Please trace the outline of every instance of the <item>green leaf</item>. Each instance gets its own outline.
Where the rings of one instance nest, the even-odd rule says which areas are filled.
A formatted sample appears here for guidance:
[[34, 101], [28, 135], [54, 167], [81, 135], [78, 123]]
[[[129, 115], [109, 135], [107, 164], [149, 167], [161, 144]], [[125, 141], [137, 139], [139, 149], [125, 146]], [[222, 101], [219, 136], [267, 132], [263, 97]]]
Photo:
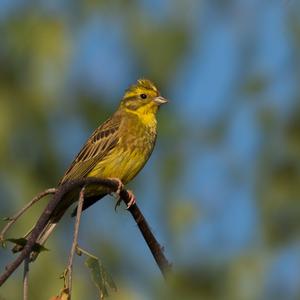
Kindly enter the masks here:
[[103, 268], [106, 282], [109, 286], [112, 289], [116, 292], [117, 291], [117, 287], [111, 276], [104, 268], [103, 266]]
[[[23, 248], [26, 244], [27, 243], [27, 239], [25, 238], [19, 238], [17, 239], [13, 238], [10, 238], [5, 240], [6, 241], [8, 241], [17, 245]], [[37, 243], [36, 242], [32, 249], [32, 251], [39, 253], [43, 251], [48, 251], [48, 249], [41, 245]]]
[[25, 238], [20, 238], [16, 239], [14, 238], [10, 238], [5, 240], [8, 241], [20, 246], [24, 247], [26, 245], [27, 241], [27, 239]]
[[[101, 300], [108, 296], [108, 292], [107, 287], [109, 287], [116, 291], [117, 289], [116, 285], [113, 280], [112, 278], [107, 272], [103, 266], [99, 259], [93, 256], [88, 256], [87, 261], [86, 259], [85, 264], [90, 270], [92, 279], [99, 291], [100, 296]], [[88, 255], [87, 253], [84, 254]]]

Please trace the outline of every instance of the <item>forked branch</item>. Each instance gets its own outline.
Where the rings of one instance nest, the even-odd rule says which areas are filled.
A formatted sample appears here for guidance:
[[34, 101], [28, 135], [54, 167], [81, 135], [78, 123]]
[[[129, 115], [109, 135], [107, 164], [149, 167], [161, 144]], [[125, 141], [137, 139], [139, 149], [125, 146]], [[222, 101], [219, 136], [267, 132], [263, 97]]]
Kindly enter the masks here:
[[[116, 192], [120, 186], [117, 181], [107, 179], [89, 178], [83, 178], [85, 179], [72, 180], [58, 187], [52, 199], [48, 203], [45, 209], [38, 220], [34, 228], [28, 237], [28, 240], [22, 251], [16, 259], [10, 264], [6, 266], [5, 270], [0, 277], [0, 287], [24, 260], [25, 258], [29, 256], [34, 246], [39, 235], [49, 220], [52, 213], [65, 194], [73, 190], [80, 188], [80, 189], [91, 184], [96, 184], [107, 188], [112, 192]], [[149, 227], [146, 220], [136, 204], [129, 207], [130, 212], [138, 226], [152, 254], [164, 277], [165, 277], [171, 267], [163, 252], [162, 248], [154, 236]], [[127, 204], [130, 202], [130, 196], [125, 189], [120, 192], [121, 199]]]
[[37, 202], [46, 196], [50, 194], [53, 194], [58, 190], [54, 188], [50, 188], [40, 193], [36, 196], [26, 205], [18, 212], [13, 216], [9, 218], [8, 219], [9, 222], [7, 223], [0, 233], [0, 242], [4, 242], [6, 233], [15, 222], [31, 207]]

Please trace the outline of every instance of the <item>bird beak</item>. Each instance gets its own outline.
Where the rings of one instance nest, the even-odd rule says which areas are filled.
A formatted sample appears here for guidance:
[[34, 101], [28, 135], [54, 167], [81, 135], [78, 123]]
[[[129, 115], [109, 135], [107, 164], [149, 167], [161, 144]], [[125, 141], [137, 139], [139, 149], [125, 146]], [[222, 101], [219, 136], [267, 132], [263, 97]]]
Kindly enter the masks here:
[[158, 104], [159, 105], [164, 104], [168, 102], [168, 100], [161, 96], [157, 96], [159, 97], [154, 98], [154, 102]]

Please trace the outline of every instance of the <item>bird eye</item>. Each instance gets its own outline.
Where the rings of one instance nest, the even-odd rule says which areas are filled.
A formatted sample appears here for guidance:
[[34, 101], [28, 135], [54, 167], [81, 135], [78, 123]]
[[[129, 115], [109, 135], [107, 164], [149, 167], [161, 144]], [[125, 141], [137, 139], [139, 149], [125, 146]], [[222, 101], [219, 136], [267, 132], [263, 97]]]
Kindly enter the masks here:
[[146, 94], [142, 94], [139, 96], [143, 99], [146, 99], [147, 97], [147, 95]]

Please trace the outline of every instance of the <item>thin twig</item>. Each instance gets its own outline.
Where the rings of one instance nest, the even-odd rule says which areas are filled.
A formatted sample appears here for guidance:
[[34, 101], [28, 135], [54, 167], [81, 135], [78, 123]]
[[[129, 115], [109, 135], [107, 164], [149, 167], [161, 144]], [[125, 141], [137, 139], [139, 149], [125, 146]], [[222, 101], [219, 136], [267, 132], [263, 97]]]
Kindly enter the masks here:
[[81, 188], [86, 185], [91, 184], [100, 185], [105, 187], [112, 192], [115, 192], [118, 188], [118, 184], [115, 180], [92, 178], [84, 178], [66, 182], [58, 187], [56, 192], [50, 200], [38, 220], [35, 226], [31, 232], [28, 237], [27, 242], [23, 249], [17, 258], [10, 264], [5, 267], [5, 271], [0, 275], [0, 287], [19, 266], [23, 261], [30, 253], [35, 245], [39, 235], [42, 231], [46, 225], [50, 218], [53, 212], [66, 193], [74, 190], [77, 188]]
[[37, 202], [46, 196], [50, 194], [53, 194], [58, 190], [54, 188], [50, 188], [40, 193], [36, 196], [26, 205], [18, 212], [13, 216], [8, 218], [9, 222], [7, 223], [3, 229], [0, 234], [0, 242], [5, 240], [5, 234], [16, 221], [32, 206]]
[[28, 300], [29, 281], [29, 264], [30, 260], [29, 256], [25, 258], [24, 263], [23, 283], [23, 300]]
[[93, 255], [89, 252], [85, 250], [77, 245], [76, 249], [77, 253], [80, 253], [77, 255], [85, 254], [85, 255], [94, 259], [98, 260], [98, 257], [97, 257]]
[[73, 266], [74, 254], [75, 254], [78, 243], [78, 239], [80, 220], [82, 212], [82, 209], [84, 201], [84, 193], [85, 187], [83, 187], [80, 192], [79, 196], [79, 200], [77, 210], [76, 218], [74, 228], [74, 233], [72, 245], [69, 257], [68, 264], [65, 274], [68, 276], [66, 288], [68, 289], [69, 296], [69, 300], [71, 300], [72, 288], [72, 276]]
[[[81, 188], [91, 184], [106, 187], [109, 191], [113, 192], [117, 191], [119, 184], [114, 180], [94, 178], [83, 178], [85, 179], [72, 180], [58, 187], [56, 192], [44, 210], [30, 234], [27, 242], [19, 256], [10, 264], [6, 266], [5, 271], [0, 276], [0, 286], [4, 283], [15, 270], [31, 252], [39, 235], [42, 231], [49, 220], [52, 213], [65, 194], [77, 188]], [[162, 248], [152, 233], [144, 217], [135, 203], [128, 209], [134, 218], [152, 254], [162, 273], [165, 277], [171, 266], [164, 255]], [[120, 195], [123, 201], [128, 204], [130, 200], [130, 196], [126, 190], [121, 190]]]
[[[18, 257], [10, 264], [5, 267], [5, 271], [1, 274], [0, 279], [0, 287], [7, 279], [31, 252], [33, 247], [34, 246], [39, 235], [49, 220], [50, 216], [65, 193], [69, 191], [63, 184], [58, 189], [51, 200], [49, 202], [45, 209], [38, 220], [34, 228], [29, 235], [28, 240], [22, 251]], [[73, 185], [68, 185], [69, 189]]]

